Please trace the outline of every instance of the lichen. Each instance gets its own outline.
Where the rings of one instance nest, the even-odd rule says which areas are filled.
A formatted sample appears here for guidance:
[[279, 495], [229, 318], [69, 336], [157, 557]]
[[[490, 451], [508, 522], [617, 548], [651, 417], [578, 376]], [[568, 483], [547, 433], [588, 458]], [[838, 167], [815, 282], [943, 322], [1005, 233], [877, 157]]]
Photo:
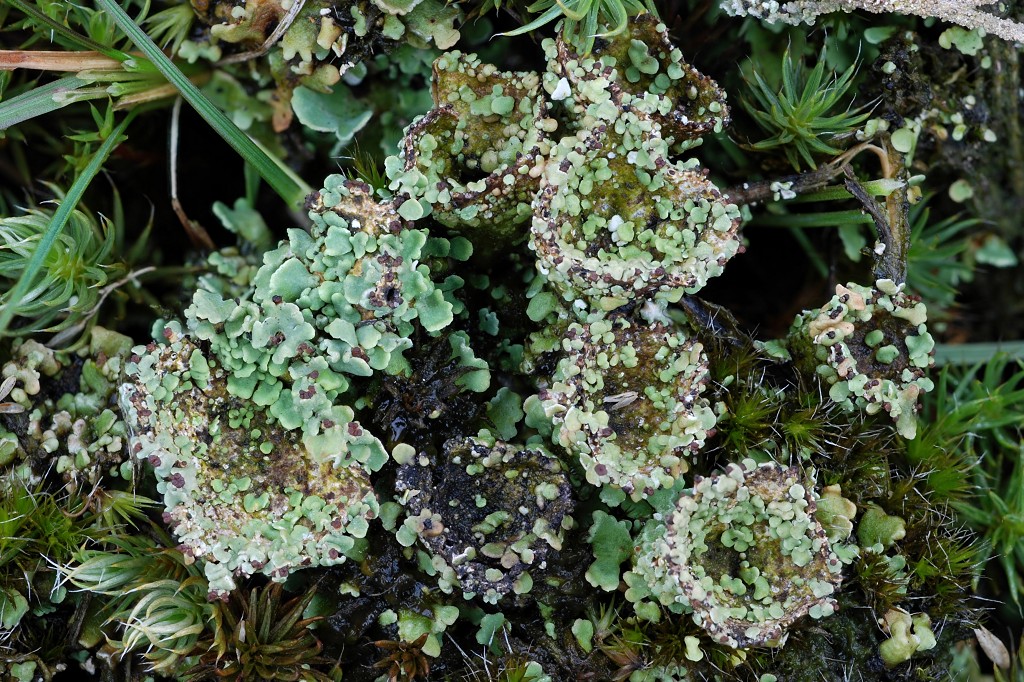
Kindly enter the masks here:
[[540, 77], [534, 73], [503, 72], [473, 56], [454, 51], [443, 55], [434, 62], [432, 88], [434, 108], [407, 128], [400, 155], [388, 158], [386, 165], [391, 189], [425, 205], [421, 210], [448, 227], [464, 229], [488, 226], [490, 238], [508, 243], [515, 240], [514, 227], [530, 219], [530, 205], [537, 188], [543, 158], [547, 155], [551, 144], [547, 136], [555, 130], [556, 121], [547, 116], [547, 103], [540, 95]]
[[[963, 473], [1016, 425], [988, 435], [976, 416], [989, 408], [1011, 411], [1018, 377], [1002, 362], [985, 374], [949, 369], [941, 384], [985, 379], [941, 399], [955, 413], [911, 436], [933, 344], [922, 303], [903, 290], [950, 285], [967, 270], [940, 268], [942, 253], [989, 259], [967, 220], [931, 224], [908, 213], [909, 201], [935, 181], [915, 176], [913, 131], [841, 125], [850, 153], [809, 173], [778, 177], [793, 139], [753, 158], [744, 128], [722, 137], [730, 113], [721, 87], [685, 62], [653, 11], [606, 27], [574, 20], [584, 1], [541, 0], [529, 9], [541, 22], [564, 11], [563, 33], [530, 54], [515, 51], [516, 42], [483, 44], [490, 27], [484, 16], [463, 43], [482, 55], [414, 48], [418, 29], [446, 45], [462, 9], [435, 0], [195, 0], [197, 25], [187, 4], [143, 22], [174, 59], [188, 58], [182, 40], [209, 41], [212, 67], [185, 68], [226, 113], [296, 174], [270, 183], [288, 197], [326, 159], [364, 182], [333, 174], [304, 200], [309, 222], [276, 218], [277, 237], [254, 209], [274, 206], [247, 174], [244, 200], [212, 209], [237, 243], [180, 259], [173, 235], [155, 234], [150, 268], [114, 219], [110, 246], [132, 267], [94, 295], [87, 320], [45, 340], [23, 320], [7, 333], [34, 339], [0, 345], [0, 528], [17, 555], [0, 572], [0, 638], [15, 647], [6, 668], [27, 650], [116, 679], [140, 654], [175, 674], [362, 679], [759, 680], [942, 678], [954, 647], [980, 619], [972, 585], [990, 548], [958, 524], [987, 525]], [[749, 325], [772, 335], [790, 307], [778, 294], [807, 296], [828, 273], [784, 272], [786, 251], [813, 224], [843, 222], [834, 210], [849, 192], [862, 204], [879, 233], [872, 286], [844, 285], [825, 307], [804, 312], [786, 340], [755, 342]], [[843, 18], [812, 74], [786, 60], [781, 92], [760, 83], [766, 103], [789, 109], [828, 85], [827, 64], [853, 54]], [[796, 225], [787, 234], [752, 233], [749, 245], [774, 261], [729, 265], [743, 247], [738, 229], [761, 201], [775, 201], [765, 222]], [[850, 109], [803, 117], [813, 133], [850, 118], [870, 96], [870, 77], [850, 66]], [[986, 131], [989, 99], [963, 100], [959, 89], [955, 98], [905, 106], [956, 111]], [[156, 314], [155, 342], [136, 346], [90, 325], [115, 318], [134, 329]], [[764, 74], [764, 30], [749, 20], [744, 33], [721, 34], [756, 46], [753, 71]], [[874, 68], [892, 76], [904, 62], [881, 63], [914, 40], [902, 25]], [[288, 647], [255, 632], [282, 614], [296, 636]], [[875, 112], [895, 128], [914, 117], [886, 93]], [[706, 63], [740, 54], [724, 40], [696, 41]], [[852, 261], [857, 227], [846, 221], [840, 235]], [[286, 124], [293, 105], [299, 127], [275, 136], [265, 123]], [[711, 13], [675, 27], [691, 40]], [[131, 88], [113, 63], [98, 76]], [[164, 515], [144, 513], [154, 486]], [[882, 179], [860, 183], [878, 160]], [[186, 623], [166, 636], [154, 623]], [[832, 243], [811, 238], [806, 256]], [[949, 69], [951, 83], [978, 73]], [[738, 86], [739, 69], [716, 71]], [[381, 48], [372, 65], [351, 64]], [[208, 242], [195, 221], [189, 235]]]
[[642, 15], [629, 22], [626, 32], [597, 41], [595, 50], [584, 56], [576, 52], [574, 46], [560, 34], [556, 41], [544, 41], [545, 52], [549, 60], [544, 86], [551, 98], [570, 108], [573, 130], [590, 127], [593, 121], [607, 119], [609, 102], [620, 110], [628, 109], [638, 112], [642, 120], [655, 123], [658, 134], [665, 139], [673, 152], [678, 153], [700, 144], [703, 135], [720, 131], [730, 122], [725, 94], [714, 81], [683, 61], [682, 53], [669, 39], [666, 26], [650, 15]]
[[707, 357], [701, 344], [689, 338], [678, 328], [658, 322], [650, 323], [620, 317], [570, 325], [561, 344], [566, 356], [557, 365], [550, 388], [542, 391], [537, 398], [541, 410], [554, 424], [553, 440], [578, 457], [590, 484], [620, 488], [636, 500], [669, 486], [688, 468], [688, 458], [703, 445], [717, 418], [702, 394], [708, 379]]
[[[397, 373], [406, 369], [401, 353], [412, 345], [411, 334], [418, 327], [435, 334], [453, 320], [453, 305], [431, 279], [429, 269], [419, 261], [430, 238], [425, 230], [405, 229], [394, 203], [376, 204], [365, 187], [336, 176], [327, 179], [325, 188], [313, 199], [310, 215], [314, 222], [312, 235], [298, 229], [289, 230], [289, 240], [264, 255], [263, 266], [254, 278], [251, 299], [237, 304], [212, 293], [199, 292], [185, 314], [196, 337], [207, 341], [231, 372], [234, 389], [252, 392], [259, 385], [273, 392], [290, 359], [302, 354], [310, 363], [303, 373], [331, 374], [293, 384], [293, 398], [303, 400], [296, 393], [310, 390], [313, 380], [337, 395], [348, 387], [348, 376], [368, 376], [377, 369]], [[275, 405], [275, 416], [286, 418], [288, 429], [297, 426], [291, 402]]]
[[[538, 257], [538, 268], [566, 300], [582, 299], [607, 311], [632, 299], [657, 296], [676, 300], [686, 290], [700, 289], [739, 250], [739, 212], [704, 175], [697, 160], [671, 162], [671, 156], [699, 144], [702, 134], [721, 129], [728, 117], [723, 94], [716, 84], [682, 61], [681, 54], [669, 41], [663, 25], [641, 18], [625, 36], [606, 43], [592, 57], [580, 58], [564, 40], [545, 42], [549, 62], [546, 74], [503, 72], [471, 55], [452, 52], [435, 61], [432, 94], [435, 107], [407, 128], [400, 155], [388, 158], [386, 169], [403, 217], [414, 220], [431, 213], [438, 222], [459, 230], [488, 227], [492, 250], [522, 237], [515, 227], [532, 216], [531, 245]], [[549, 115], [550, 100], [572, 102]], [[558, 141], [559, 119], [563, 119], [566, 135]]]
[[0, 377], [9, 392], [5, 408], [0, 415], [0, 467], [17, 463], [30, 467], [35, 476], [40, 476], [52, 468], [64, 481], [68, 491], [95, 486], [104, 478], [132, 478], [132, 469], [125, 456], [126, 438], [125, 424], [112, 403], [128, 351], [132, 344], [131, 338], [95, 325], [89, 332], [89, 342], [76, 352], [56, 351], [33, 340], [15, 341], [11, 359], [0, 369]]
[[286, 429], [261, 402], [234, 395], [230, 388], [230, 371], [215, 355], [181, 333], [176, 322], [165, 326], [165, 344], [136, 347], [126, 369], [128, 381], [121, 388], [120, 405], [131, 430], [131, 454], [153, 467], [166, 509], [164, 519], [180, 541], [180, 549], [190, 558], [204, 560], [211, 598], [225, 598], [235, 586], [235, 577], [263, 573], [280, 582], [296, 567], [339, 564], [379, 510], [367, 473], [382, 466], [385, 455], [379, 442], [355, 421], [350, 407], [331, 406], [321, 412], [315, 428]]
[[842, 562], [833, 550], [823, 527], [814, 517], [817, 496], [798, 468], [769, 463], [758, 466], [752, 459], [727, 466], [724, 473], [708, 478], [696, 477], [693, 492], [680, 497], [673, 512], [663, 519], [664, 531], [651, 531], [644, 546], [650, 553], [639, 556], [636, 570], [659, 581], [660, 600], [680, 603], [693, 610], [693, 620], [715, 640], [732, 647], [756, 646], [779, 640], [788, 627], [804, 616], [821, 619], [834, 613], [834, 594], [841, 581]]
[[[442, 338], [419, 344], [412, 350], [411, 371], [407, 374], [381, 376], [380, 391], [373, 405], [373, 424], [390, 435], [392, 441], [423, 447], [432, 446], [437, 440], [439, 431], [464, 433], [481, 412], [478, 393], [486, 391], [490, 384], [490, 371], [486, 362], [474, 356], [468, 344], [468, 335], [460, 330]], [[508, 437], [515, 437], [514, 428]]]
[[[817, 509], [815, 515], [827, 534], [830, 542], [835, 543], [848, 539], [853, 531], [853, 521], [857, 512], [857, 507], [855, 503], [842, 495], [841, 485], [836, 484], [824, 487], [817, 501]], [[861, 527], [864, 527], [862, 518]]]
[[604, 133], [585, 130], [570, 138], [562, 138], [547, 164], [535, 206], [531, 244], [537, 255], [539, 269], [566, 300], [582, 298], [601, 308], [611, 309], [634, 299], [658, 296], [674, 300], [686, 290], [697, 290], [723, 271], [724, 264], [738, 251], [739, 212], [699, 170], [696, 160], [684, 163], [670, 163], [664, 140], [651, 136], [635, 112], [618, 114]]
[[865, 547], [871, 547], [880, 546], [883, 550], [890, 548], [895, 543], [906, 536], [906, 523], [904, 519], [886, 514], [883, 510], [876, 506], [870, 506], [864, 511], [858, 524], [857, 533], [859, 544]]
[[[562, 138], [550, 154], [534, 205], [531, 245], [538, 257], [538, 268], [566, 300], [583, 299], [606, 311], [634, 299], [660, 297], [675, 301], [684, 291], [701, 289], [739, 251], [739, 212], [704, 175], [696, 159], [673, 163], [670, 155], [699, 143], [701, 134], [720, 128], [726, 118], [723, 96], [715, 84], [681, 62], [680, 54], [660, 34], [655, 56], [637, 39], [610, 43], [607, 55], [573, 59], [565, 43], [545, 42], [550, 62], [544, 85], [553, 99], [570, 99], [567, 115], [574, 134]], [[616, 53], [633, 51], [633, 60], [617, 61]], [[651, 29], [641, 21], [637, 30]], [[634, 61], [644, 67], [644, 77]]]
[[398, 542], [408, 547], [418, 542], [429, 551], [428, 565], [437, 573], [441, 589], [449, 592], [457, 586], [465, 593], [481, 595], [485, 602], [495, 603], [508, 593], [525, 594], [545, 573], [548, 562], [561, 549], [564, 531], [572, 526], [573, 496], [567, 473], [556, 458], [541, 447], [527, 447], [477, 438], [448, 440], [439, 456], [415, 453], [399, 468], [396, 486], [407, 515], [397, 533]]
[[[313, 233], [290, 229], [288, 239], [266, 253], [244, 296], [224, 299], [216, 287], [199, 288], [185, 314], [185, 328], [170, 322], [157, 331], [171, 345], [136, 347], [120, 399], [131, 427], [133, 454], [151, 463], [158, 476], [170, 524], [187, 552], [204, 560], [213, 596], [224, 596], [234, 585], [232, 576], [262, 572], [282, 581], [294, 567], [338, 563], [379, 510], [368, 476], [388, 459], [381, 442], [355, 419], [351, 383], [379, 372], [399, 376], [411, 371], [402, 354], [411, 347], [414, 333], [436, 334], [453, 321], [453, 282], [436, 287], [422, 258], [451, 251], [448, 242], [406, 225], [393, 202], [375, 203], [367, 186], [332, 176], [310, 202]], [[461, 388], [486, 390], [490, 376], [486, 364], [476, 359], [464, 336], [450, 334], [451, 358], [465, 369]]]
[[[392, 2], [385, 0], [363, 0], [342, 6], [328, 0], [307, 0], [298, 8], [294, 0], [247, 0], [243, 4], [217, 0], [201, 4], [200, 18], [209, 25], [209, 44], [204, 48], [237, 52], [251, 52], [250, 59], [267, 53], [266, 65], [277, 86], [274, 95], [274, 128], [280, 131], [290, 124], [293, 115], [289, 107], [295, 88], [301, 85], [319, 92], [328, 92], [349, 69], [380, 51], [393, 49], [404, 42], [425, 49], [432, 41], [438, 48], [446, 49], [455, 44], [460, 35], [455, 26], [462, 16], [460, 10], [436, 0], [415, 0]], [[198, 53], [198, 46], [190, 47], [185, 53]], [[276, 27], [283, 27], [283, 33], [275, 35]], [[273, 37], [268, 47], [263, 46]]]
[[915, 417], [921, 393], [932, 390], [933, 384], [924, 372], [933, 364], [934, 342], [926, 327], [927, 314], [924, 304], [904, 291], [905, 285], [881, 278], [872, 288], [852, 283], [845, 286], [837, 285], [835, 296], [819, 310], [806, 312], [798, 316], [790, 332], [790, 347], [798, 361], [809, 367], [830, 386], [828, 394], [831, 400], [847, 410], [862, 409], [870, 415], [883, 410], [895, 420], [898, 432], [907, 439], [915, 438], [917, 426]]
[[894, 667], [908, 660], [916, 653], [934, 648], [937, 643], [935, 635], [932, 631], [929, 617], [924, 613], [913, 615], [902, 610], [891, 609], [878, 621], [890, 638], [879, 644], [879, 653], [887, 667]]
[[955, 0], [721, 0], [721, 6], [728, 13], [735, 16], [752, 16], [770, 23], [781, 22], [793, 24], [805, 23], [813, 24], [818, 16], [834, 12], [849, 12], [860, 10], [878, 13], [892, 12], [929, 18], [935, 18], [973, 29], [979, 29], [998, 36], [1006, 40], [1018, 42], [1024, 41], [1024, 24], [983, 11], [978, 6], [992, 4], [987, 2]]

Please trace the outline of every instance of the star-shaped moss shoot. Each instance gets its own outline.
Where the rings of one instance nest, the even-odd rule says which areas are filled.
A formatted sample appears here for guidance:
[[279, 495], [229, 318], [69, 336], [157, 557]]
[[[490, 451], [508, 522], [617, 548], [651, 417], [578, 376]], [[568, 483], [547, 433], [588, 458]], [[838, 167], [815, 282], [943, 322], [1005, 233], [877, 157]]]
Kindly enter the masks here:
[[808, 369], [813, 369], [829, 386], [829, 398], [848, 410], [861, 409], [870, 414], [884, 410], [895, 420], [897, 430], [902, 436], [912, 439], [916, 434], [916, 414], [920, 394], [934, 388], [925, 371], [933, 364], [934, 342], [926, 327], [926, 309], [922, 302], [904, 292], [904, 285], [880, 278], [872, 288], [853, 283], [837, 286], [835, 296], [819, 310], [805, 312], [797, 318], [790, 333], [790, 346], [795, 358]]
[[551, 146], [547, 136], [556, 129], [556, 120], [547, 116], [547, 105], [541, 94], [539, 74], [524, 72], [503, 72], [473, 56], [452, 51], [435, 60], [432, 95], [436, 107], [408, 127], [400, 156], [388, 158], [386, 166], [391, 189], [408, 199], [400, 209], [410, 220], [431, 211], [437, 221], [451, 228], [487, 228], [493, 238], [512, 239], [522, 231], [512, 229], [530, 219], [530, 205], [537, 188], [542, 160]]
[[554, 425], [553, 439], [578, 457], [591, 484], [617, 487], [638, 500], [658, 489], [671, 486], [678, 476], [688, 469], [688, 458], [703, 445], [717, 418], [706, 400], [701, 395], [708, 380], [708, 360], [701, 344], [689, 339], [679, 330], [659, 322], [649, 323], [618, 318], [570, 325], [562, 345], [567, 354], [557, 365], [551, 388], [539, 393], [540, 407]]
[[670, 42], [665, 25], [649, 14], [630, 19], [626, 30], [614, 36], [597, 40], [593, 52], [582, 57], [561, 33], [556, 41], [545, 41], [544, 47], [549, 60], [544, 86], [551, 98], [569, 104], [577, 128], [587, 128], [593, 120], [608, 119], [607, 107], [611, 104], [620, 110], [628, 108], [639, 113], [641, 118], [657, 123], [657, 134], [666, 140], [673, 152], [680, 152], [700, 144], [702, 135], [720, 131], [730, 122], [725, 92], [715, 82], [684, 61], [680, 50]]
[[379, 508], [367, 474], [383, 465], [387, 457], [379, 441], [356, 422], [351, 408], [329, 404], [314, 412], [302, 429], [286, 429], [267, 407], [281, 397], [263, 386], [251, 399], [238, 396], [229, 388], [230, 369], [182, 333], [176, 322], [165, 326], [165, 344], [136, 347], [126, 369], [127, 381], [121, 388], [120, 404], [131, 434], [130, 449], [134, 456], [153, 466], [165, 504], [165, 518], [187, 556], [204, 561], [211, 598], [225, 598], [235, 586], [235, 577], [261, 572], [280, 582], [295, 568], [341, 563], [357, 537], [362, 537]]
[[432, 570], [436, 571], [443, 591], [458, 587], [464, 592], [483, 596], [485, 602], [496, 603], [503, 595], [529, 593], [535, 577], [542, 576], [552, 555], [562, 548], [563, 531], [571, 527], [574, 504], [568, 475], [557, 459], [540, 447], [528, 447], [480, 438], [448, 440], [440, 454], [431, 458], [404, 445], [407, 451], [395, 482], [408, 515], [396, 534], [400, 543], [408, 547], [419, 541], [430, 553]]
[[787, 628], [802, 617], [822, 618], [833, 614], [836, 602], [832, 596], [840, 583], [842, 563], [831, 548], [825, 531], [815, 517], [816, 497], [797, 467], [783, 467], [773, 463], [758, 465], [751, 459], [738, 464], [729, 464], [721, 475], [696, 479], [693, 490], [679, 499], [673, 512], [665, 519], [666, 529], [660, 540], [653, 544], [654, 556], [648, 559], [672, 585], [678, 597], [693, 609], [693, 619], [718, 642], [734, 647], [756, 646], [778, 640]]

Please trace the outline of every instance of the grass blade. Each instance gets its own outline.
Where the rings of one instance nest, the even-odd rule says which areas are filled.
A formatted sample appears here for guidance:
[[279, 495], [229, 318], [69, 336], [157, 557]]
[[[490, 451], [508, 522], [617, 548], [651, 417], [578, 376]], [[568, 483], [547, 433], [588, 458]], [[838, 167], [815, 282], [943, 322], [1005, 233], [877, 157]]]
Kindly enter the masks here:
[[[816, 191], [802, 194], [788, 201], [788, 203], [808, 203], [837, 200], [849, 199], [854, 196], [843, 186], [828, 186]], [[887, 197], [893, 192], [904, 187], [905, 183], [898, 180], [882, 178], [861, 183], [863, 187], [870, 195], [877, 197]]]
[[206, 97], [178, 68], [114, 0], [98, 0], [97, 4], [108, 11], [119, 27], [203, 118], [246, 162], [250, 163], [278, 195], [292, 206], [299, 207], [312, 189], [284, 168], [277, 160], [267, 154]]
[[[90, 84], [86, 81], [77, 77], [69, 76], [32, 89], [7, 101], [0, 103], [0, 131], [24, 121], [54, 111], [82, 99], [74, 96], [75, 90]], [[106, 93], [99, 93], [96, 97], [106, 97]]]
[[790, 226], [788, 230], [804, 251], [810, 263], [821, 277], [828, 278], [829, 269], [827, 265], [808, 238], [799, 228]]
[[951, 365], [971, 365], [992, 361], [997, 355], [1003, 355], [1013, 359], [1024, 359], [1024, 341], [1011, 341], [1007, 342], [959, 344], [955, 345], [945, 344], [936, 345], [935, 360], [936, 366]]
[[756, 216], [749, 224], [761, 227], [821, 228], [854, 224], [872, 224], [871, 218], [858, 209], [836, 211], [792, 214], [772, 214]]
[[527, 24], [516, 29], [499, 34], [501, 36], [516, 36], [531, 32], [544, 26], [562, 15], [561, 8], [556, 4], [548, 8], [543, 14]]
[[0, 338], [5, 334], [13, 318], [15, 307], [13, 303], [22, 300], [33, 284], [45, 258], [50, 251], [85, 191], [100, 170], [113, 149], [121, 142], [124, 131], [134, 115], [130, 113], [121, 123], [117, 125], [99, 148], [82, 173], [74, 182], [54, 214], [51, 222], [19, 279], [6, 298], [8, 304], [0, 308]]

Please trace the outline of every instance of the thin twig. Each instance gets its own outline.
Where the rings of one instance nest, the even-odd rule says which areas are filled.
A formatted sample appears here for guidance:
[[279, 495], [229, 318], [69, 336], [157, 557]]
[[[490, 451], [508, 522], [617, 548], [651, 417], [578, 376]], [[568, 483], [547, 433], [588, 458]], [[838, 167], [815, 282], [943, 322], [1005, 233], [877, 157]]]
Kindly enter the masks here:
[[864, 142], [851, 148], [827, 164], [815, 170], [753, 183], [748, 183], [727, 189], [724, 193], [726, 199], [732, 203], [748, 205], [773, 200], [781, 187], [795, 195], [804, 194], [821, 189], [843, 173], [849, 162], [862, 152], [867, 151], [877, 155], [882, 166], [883, 178], [893, 178], [893, 168], [886, 151], [870, 142]]
[[907, 274], [908, 253], [911, 245], [911, 234], [909, 188], [909, 173], [904, 162], [905, 156], [893, 147], [890, 136], [886, 135], [882, 138], [882, 144], [886, 152], [894, 178], [900, 180], [901, 184], [885, 198], [885, 203], [891, 240], [886, 246], [886, 251], [879, 257], [886, 259], [891, 264], [886, 267], [900, 275], [900, 279], [893, 280], [899, 283], [905, 281]]
[[855, 146], [843, 153], [834, 160], [832, 164], [844, 165], [864, 151], [869, 151], [877, 156], [882, 167], [882, 174], [884, 178], [893, 178], [893, 169], [888, 154], [881, 148], [869, 141]]
[[859, 201], [874, 223], [881, 246], [876, 248], [874, 274], [877, 279], [890, 279], [900, 284], [906, 280], [906, 251], [903, 247], [903, 240], [894, 228], [887, 213], [859, 182], [850, 168], [847, 166], [843, 169], [846, 176], [844, 186]]
[[123, 278], [105, 286], [101, 291], [99, 300], [84, 316], [81, 321], [57, 333], [45, 345], [50, 348], [61, 348], [64, 343], [78, 335], [98, 313], [100, 308], [110, 294], [125, 284], [130, 282], [141, 288], [137, 278], [143, 275], [158, 269], [154, 266], [149, 266], [130, 272]]
[[778, 192], [780, 186], [784, 186], [787, 191], [796, 194], [802, 194], [821, 189], [841, 173], [841, 168], [829, 164], [812, 171], [751, 183], [747, 183], [727, 189], [723, 193], [726, 200], [732, 203], [747, 205], [773, 200]]
[[733, 345], [741, 345], [743, 335], [735, 318], [727, 309], [692, 295], [681, 297], [679, 304], [687, 314], [689, 318], [715, 338], [724, 340]]
[[169, 139], [169, 157], [170, 195], [172, 207], [194, 247], [212, 251], [216, 249], [214, 242], [202, 225], [196, 221], [189, 219], [178, 197], [177, 176], [177, 155], [179, 131], [179, 126], [182, 98], [178, 96], [172, 109], [172, 115]]
[[157, 86], [135, 93], [118, 97], [114, 103], [114, 111], [128, 109], [135, 106], [149, 102], [172, 97], [178, 94], [177, 88], [170, 84], [166, 84]]

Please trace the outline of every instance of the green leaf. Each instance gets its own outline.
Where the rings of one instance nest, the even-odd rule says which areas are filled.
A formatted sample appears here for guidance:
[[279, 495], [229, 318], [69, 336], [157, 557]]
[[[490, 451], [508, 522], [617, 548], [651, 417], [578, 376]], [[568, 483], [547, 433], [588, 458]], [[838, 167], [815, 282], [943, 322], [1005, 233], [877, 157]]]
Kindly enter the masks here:
[[1004, 268], [1015, 267], [1019, 264], [1015, 253], [1005, 241], [997, 235], [993, 234], [989, 234], [985, 239], [981, 246], [975, 253], [975, 257], [978, 263], [989, 265], [998, 268]]
[[558, 309], [559, 305], [559, 301], [555, 295], [549, 292], [541, 292], [531, 299], [527, 307], [527, 315], [533, 322], [540, 322], [552, 312]]
[[36, 7], [23, 0], [6, 0], [6, 3], [16, 8], [36, 21], [46, 26], [52, 34], [65, 38], [71, 45], [87, 50], [94, 50], [114, 59], [123, 60], [129, 59], [130, 55], [81, 35], [77, 33], [64, 24], [46, 15]]
[[7, 630], [12, 630], [18, 625], [21, 619], [29, 610], [28, 602], [20, 592], [10, 587], [0, 587], [0, 628]]
[[297, 87], [293, 93], [292, 104], [293, 109], [301, 124], [313, 130], [334, 134], [338, 140], [338, 148], [346, 146], [351, 142], [356, 133], [363, 129], [373, 116], [372, 108], [364, 102], [354, 97], [349, 89], [341, 84], [335, 84], [332, 93], [320, 93], [305, 87]]
[[953, 345], [949, 344], [937, 344], [935, 350], [935, 366], [952, 365], [970, 365], [989, 361], [999, 355], [1004, 355], [1016, 359], [1024, 359], [1024, 341], [1011, 341], [1007, 342], [979, 343]]
[[507, 441], [514, 439], [517, 433], [516, 425], [524, 416], [522, 405], [522, 397], [507, 387], [501, 387], [488, 404], [487, 411], [487, 416], [493, 423], [501, 439]]
[[500, 639], [498, 633], [504, 628], [506, 621], [505, 616], [501, 613], [483, 615], [480, 624], [480, 628], [476, 635], [476, 642], [485, 646], [490, 646], [496, 644]]
[[429, 332], [435, 332], [449, 325], [454, 320], [451, 304], [444, 300], [443, 292], [439, 290], [434, 290], [428, 296], [421, 298], [421, 303], [417, 307], [419, 314], [419, 320], [424, 329]]
[[404, 642], [415, 642], [420, 636], [433, 632], [433, 625], [432, 621], [429, 617], [410, 610], [403, 610], [399, 612], [398, 625], [398, 631], [399, 639]]
[[[536, 30], [555, 20], [562, 15], [561, 7], [557, 5], [553, 5], [539, 17], [519, 28], [497, 35], [506, 36], [516, 36], [525, 34]], [[534, 6], [530, 6], [529, 10], [532, 11]]]
[[251, 202], [245, 198], [238, 198], [232, 208], [219, 201], [213, 204], [212, 211], [226, 229], [237, 235], [242, 242], [251, 246], [258, 251], [264, 252], [270, 249], [272, 244], [272, 235], [260, 213], [254, 209]]
[[571, 627], [571, 631], [579, 645], [585, 653], [590, 653], [593, 648], [594, 625], [590, 620], [582, 619], [576, 619]]
[[306, 196], [312, 191], [310, 187], [244, 133], [195, 86], [114, 0], [97, 0], [98, 4], [109, 13], [118, 26], [180, 93], [184, 98], [200, 115], [244, 160], [252, 165], [260, 175], [283, 200], [295, 207], [301, 206]]
[[963, 203], [974, 196], [974, 190], [969, 181], [962, 178], [953, 182], [948, 189], [948, 194], [951, 200], [957, 203]]
[[751, 222], [757, 226], [768, 227], [805, 228], [818, 228], [845, 225], [872, 224], [872, 218], [859, 209], [823, 212], [771, 215], [759, 215]]
[[853, 262], [860, 262], [862, 255], [861, 251], [867, 246], [867, 239], [859, 224], [846, 224], [838, 226], [838, 232], [846, 257]]
[[632, 538], [629, 531], [631, 525], [626, 521], [619, 521], [603, 511], [595, 511], [593, 515], [593, 523], [587, 539], [592, 546], [595, 561], [586, 572], [585, 576], [589, 583], [606, 591], [613, 591], [618, 588], [620, 580], [620, 564], [632, 555], [633, 549]]
[[893, 35], [899, 30], [897, 26], [874, 26], [864, 30], [863, 37], [870, 45], [879, 45]]
[[436, 620], [440, 625], [435, 627], [434, 631], [437, 632], [443, 631], [446, 627], [454, 624], [459, 616], [459, 610], [457, 606], [449, 605], [435, 605], [433, 610]]

